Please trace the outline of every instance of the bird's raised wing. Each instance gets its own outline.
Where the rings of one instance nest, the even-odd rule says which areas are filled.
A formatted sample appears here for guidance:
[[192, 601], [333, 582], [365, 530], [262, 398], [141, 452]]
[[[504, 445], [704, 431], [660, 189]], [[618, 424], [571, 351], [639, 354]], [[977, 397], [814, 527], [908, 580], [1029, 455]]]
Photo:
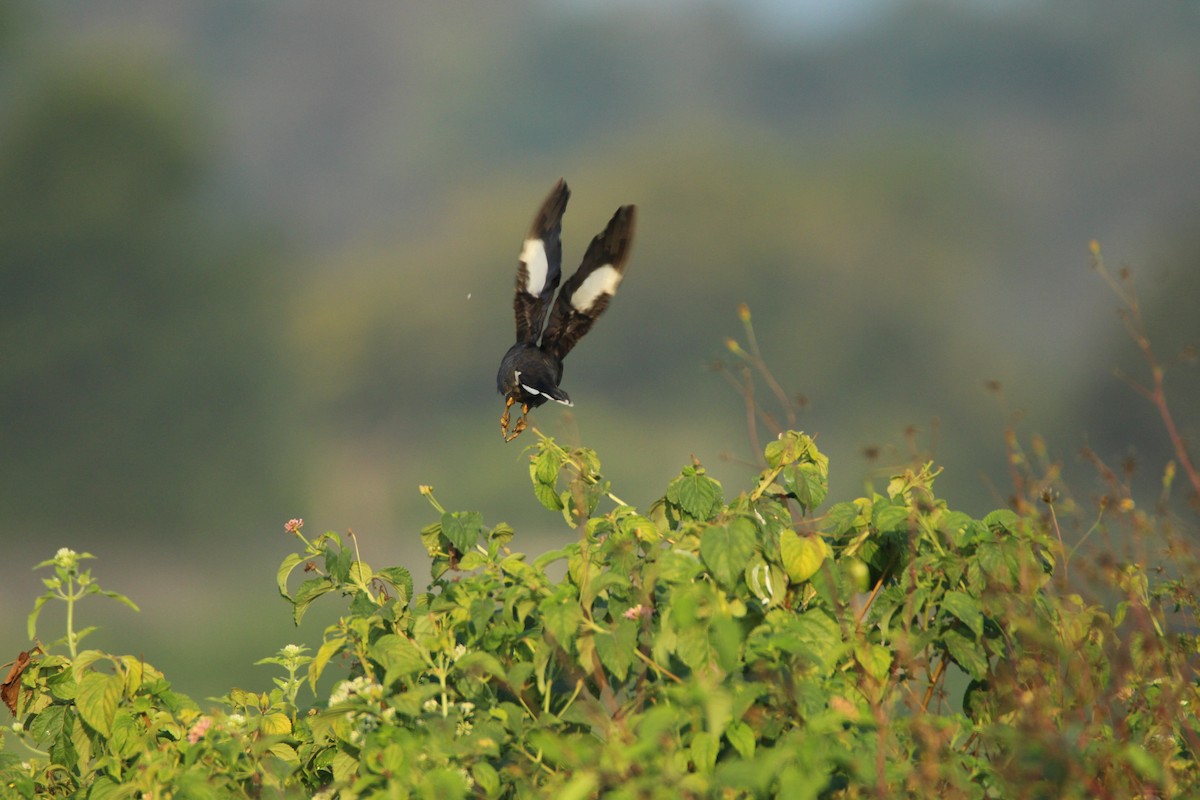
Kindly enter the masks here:
[[565, 181], [560, 179], [544, 200], [525, 239], [519, 258], [514, 302], [517, 342], [536, 345], [554, 291], [559, 285], [561, 274], [561, 222], [570, 193]]
[[577, 271], [564, 284], [555, 302], [541, 347], [561, 360], [590, 328], [606, 307], [621, 281], [631, 251], [636, 219], [636, 206], [628, 205], [618, 209], [603, 232], [592, 240]]

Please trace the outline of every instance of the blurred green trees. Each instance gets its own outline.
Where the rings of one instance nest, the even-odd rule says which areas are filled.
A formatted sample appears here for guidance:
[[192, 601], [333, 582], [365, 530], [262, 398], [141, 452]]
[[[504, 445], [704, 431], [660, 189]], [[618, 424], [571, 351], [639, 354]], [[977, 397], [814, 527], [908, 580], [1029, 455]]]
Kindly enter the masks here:
[[98, 530], [156, 525], [177, 517], [244, 510], [270, 503], [281, 492], [279, 399], [285, 396], [279, 353], [267, 333], [287, 311], [272, 302], [278, 256], [261, 236], [213, 211], [206, 181], [214, 159], [213, 137], [193, 85], [171, 74], [167, 64], [106, 49], [58, 59], [53, 66], [34, 68], [9, 86], [0, 131], [0, 375], [0, 500], [7, 522], [54, 527], [86, 520]]

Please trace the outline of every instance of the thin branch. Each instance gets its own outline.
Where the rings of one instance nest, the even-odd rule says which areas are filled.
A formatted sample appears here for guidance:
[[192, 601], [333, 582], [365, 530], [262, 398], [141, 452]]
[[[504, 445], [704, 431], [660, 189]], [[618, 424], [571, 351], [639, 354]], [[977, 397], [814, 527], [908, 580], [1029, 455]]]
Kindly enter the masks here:
[[1151, 389], [1125, 378], [1126, 382], [1151, 402], [1157, 410], [1172, 444], [1179, 465], [1188, 479], [1196, 495], [1200, 497], [1200, 475], [1192, 461], [1185, 442], [1177, 427], [1169, 407], [1164, 387], [1165, 371], [1154, 354], [1147, 334], [1137, 297], [1127, 270], [1122, 271], [1121, 276], [1123, 283], [1116, 280], [1104, 265], [1098, 243], [1093, 241], [1091, 245], [1092, 265], [1126, 307], [1122, 311], [1122, 319], [1126, 328], [1150, 369], [1153, 381]]
[[937, 686], [946, 668], [948, 658], [944, 657], [939, 661], [938, 665], [930, 679], [929, 685], [923, 697], [921, 704], [921, 709], [924, 713], [928, 711], [928, 707]]

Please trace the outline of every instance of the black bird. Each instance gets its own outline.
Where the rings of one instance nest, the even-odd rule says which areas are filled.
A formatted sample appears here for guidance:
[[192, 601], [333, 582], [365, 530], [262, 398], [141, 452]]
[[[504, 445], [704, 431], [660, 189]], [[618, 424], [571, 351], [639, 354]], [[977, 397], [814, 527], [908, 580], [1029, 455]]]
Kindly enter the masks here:
[[[561, 178], [545, 199], [534, 220], [519, 257], [514, 304], [517, 342], [504, 354], [497, 376], [497, 390], [507, 398], [501, 425], [505, 441], [511, 441], [526, 429], [528, 411], [552, 400], [571, 407], [570, 397], [559, 386], [563, 370], [562, 361], [605, 309], [621, 281], [631, 251], [637, 207], [630, 205], [619, 207], [603, 232], [592, 240], [577, 271], [565, 282], [555, 301], [543, 334], [544, 316], [561, 278], [561, 221], [570, 193], [566, 183]], [[509, 432], [511, 407], [519, 402], [523, 414]]]

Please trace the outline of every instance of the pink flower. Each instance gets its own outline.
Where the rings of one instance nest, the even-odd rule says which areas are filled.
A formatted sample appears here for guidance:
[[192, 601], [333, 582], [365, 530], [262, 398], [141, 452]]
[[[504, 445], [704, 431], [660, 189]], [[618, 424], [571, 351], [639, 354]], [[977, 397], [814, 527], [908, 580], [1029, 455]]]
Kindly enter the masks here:
[[652, 617], [652, 610], [641, 603], [626, 610], [623, 615], [626, 619], [635, 620], [642, 617], [647, 618]]
[[292, 518], [285, 525], [285, 532], [296, 534], [298, 534], [304, 523], [303, 519], [297, 518]]
[[208, 716], [201, 716], [193, 725], [190, 729], [187, 736], [189, 743], [194, 744], [200, 740], [211, 726], [213, 722], [212, 718]]

